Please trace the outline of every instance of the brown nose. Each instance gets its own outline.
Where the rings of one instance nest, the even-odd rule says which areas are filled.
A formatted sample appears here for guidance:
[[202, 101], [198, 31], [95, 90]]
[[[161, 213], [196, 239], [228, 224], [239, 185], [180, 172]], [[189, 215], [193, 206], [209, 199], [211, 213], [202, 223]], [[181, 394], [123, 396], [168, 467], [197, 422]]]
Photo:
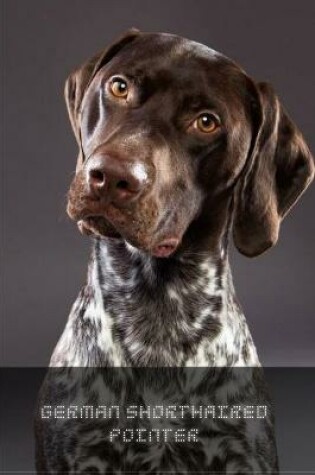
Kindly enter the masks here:
[[107, 155], [98, 155], [89, 159], [87, 166], [87, 179], [91, 192], [99, 197], [105, 197], [117, 205], [125, 205], [131, 200], [135, 199], [143, 190], [146, 186], [148, 182], [148, 174], [145, 165], [139, 162], [131, 162], [124, 159], [114, 157]]

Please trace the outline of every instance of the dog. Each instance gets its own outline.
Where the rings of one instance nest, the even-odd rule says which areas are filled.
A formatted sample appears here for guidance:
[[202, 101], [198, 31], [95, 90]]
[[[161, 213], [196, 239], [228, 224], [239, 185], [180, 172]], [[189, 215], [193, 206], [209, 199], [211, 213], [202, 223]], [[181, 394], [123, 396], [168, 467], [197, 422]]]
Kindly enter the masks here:
[[[52, 355], [50, 366], [51, 375], [45, 382], [40, 401], [59, 401], [60, 387], [77, 388], [73, 381], [74, 368], [83, 368], [80, 378], [81, 397], [87, 401], [100, 370], [117, 370], [119, 385], [113, 385], [113, 378], [101, 377], [103, 392], [109, 387], [116, 398], [121, 396], [122, 386], [136, 392], [141, 385], [138, 378], [150, 368], [207, 368], [195, 384], [190, 376], [178, 381], [178, 373], [167, 380], [175, 394], [188, 395], [186, 384], [189, 378], [189, 393], [204, 397], [222, 403], [222, 370], [226, 398], [240, 404], [249, 393], [255, 401], [265, 392], [259, 359], [243, 313], [235, 294], [228, 258], [228, 242], [231, 231], [237, 248], [245, 256], [255, 257], [277, 243], [281, 222], [313, 179], [314, 162], [306, 143], [269, 84], [255, 81], [231, 59], [199, 43], [171, 34], [142, 32], [132, 29], [69, 76], [65, 88], [65, 97], [71, 125], [79, 147], [76, 173], [69, 190], [67, 211], [82, 233], [91, 236], [93, 244], [87, 282], [72, 308], [65, 330]], [[150, 449], [114, 441], [96, 460], [86, 448], [86, 430], [67, 424], [60, 432], [60, 426], [43, 420], [37, 423], [37, 469], [50, 473], [60, 470], [67, 473], [120, 473], [121, 469], [145, 473], [179, 473], [183, 470], [206, 470], [210, 473], [277, 473], [278, 467], [274, 435], [273, 414], [250, 431], [246, 423], [233, 421], [223, 426], [214, 421], [198, 449], [202, 457], [190, 457], [192, 445], [181, 445], [180, 457], [176, 449], [168, 453], [167, 462], [150, 458]], [[75, 434], [70, 448], [61, 449], [60, 440], [69, 440], [69, 433]], [[137, 377], [121, 376], [123, 369], [136, 371]], [[207, 389], [200, 382], [218, 382]], [[242, 377], [235, 378], [235, 371], [244, 368]], [[93, 434], [100, 429], [94, 420]], [[155, 384], [151, 394], [161, 391]], [[56, 445], [63, 454], [57, 456]]]

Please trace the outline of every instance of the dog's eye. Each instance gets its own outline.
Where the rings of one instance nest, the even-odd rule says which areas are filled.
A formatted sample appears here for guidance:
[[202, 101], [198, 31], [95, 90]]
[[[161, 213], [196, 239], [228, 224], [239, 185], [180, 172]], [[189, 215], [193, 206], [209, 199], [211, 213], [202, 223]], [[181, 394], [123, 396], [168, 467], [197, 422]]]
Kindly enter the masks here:
[[194, 128], [196, 128], [200, 131], [204, 133], [211, 133], [213, 132], [218, 128], [220, 124], [219, 120], [214, 114], [208, 113], [203, 113], [199, 115], [199, 117], [195, 120], [194, 124]]
[[128, 86], [126, 80], [120, 77], [113, 77], [111, 81], [110, 86], [110, 90], [113, 95], [118, 98], [126, 98], [128, 94]]

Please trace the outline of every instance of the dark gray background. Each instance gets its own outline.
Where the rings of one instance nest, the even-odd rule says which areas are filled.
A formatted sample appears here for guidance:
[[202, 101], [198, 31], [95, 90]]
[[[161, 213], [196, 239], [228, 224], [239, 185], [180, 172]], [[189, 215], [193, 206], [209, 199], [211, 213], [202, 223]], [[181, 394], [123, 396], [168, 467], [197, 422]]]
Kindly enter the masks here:
[[[1, 344], [1, 364], [11, 366], [47, 365], [52, 351], [64, 327], [70, 307], [85, 279], [89, 245], [88, 239], [81, 236], [65, 214], [66, 192], [74, 170], [77, 150], [67, 117], [63, 97], [64, 80], [73, 68], [110, 42], [127, 28], [134, 26], [145, 31], [163, 31], [176, 33], [204, 43], [235, 59], [255, 78], [272, 82], [290, 114], [302, 130], [313, 152], [315, 148], [314, 125], [314, 94], [315, 76], [314, 51], [315, 1], [297, 1], [207, 0], [53, 0], [9, 0], [3, 4], [5, 17], [4, 125], [1, 129], [6, 143], [1, 157], [4, 198], [2, 202], [4, 215], [2, 258], [5, 267], [3, 287], [2, 324], [4, 338]], [[268, 365], [315, 365], [314, 279], [315, 251], [314, 197], [315, 189], [313, 185], [285, 220], [278, 245], [262, 257], [250, 260], [233, 251], [232, 261], [236, 288], [244, 309], [263, 364]]]

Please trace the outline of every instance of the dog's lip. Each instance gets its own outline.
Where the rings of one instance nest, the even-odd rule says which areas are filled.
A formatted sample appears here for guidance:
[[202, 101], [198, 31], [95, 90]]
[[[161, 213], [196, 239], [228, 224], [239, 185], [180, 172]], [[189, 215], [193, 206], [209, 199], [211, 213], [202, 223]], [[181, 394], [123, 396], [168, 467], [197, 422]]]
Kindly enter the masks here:
[[171, 238], [166, 238], [161, 241], [151, 249], [151, 252], [153, 256], [163, 258], [169, 257], [170, 255], [174, 253], [174, 252], [178, 246], [180, 241], [178, 238], [174, 237], [169, 237]]
[[[77, 221], [77, 225], [79, 229], [82, 234], [91, 235], [95, 235], [102, 238], [105, 237], [111, 237], [116, 238], [121, 237], [119, 233], [115, 230], [114, 229], [109, 231], [104, 236], [98, 229], [97, 222], [98, 220], [102, 220], [107, 221], [105, 217], [101, 215], [87, 215], [78, 220]], [[112, 224], [109, 222], [108, 220], [108, 224]]]
[[83, 234], [89, 235], [93, 234], [92, 230], [87, 225], [87, 220], [83, 219], [81, 219], [77, 221], [77, 225], [82, 235]]
[[[140, 246], [150, 254], [155, 257], [162, 258], [166, 258], [170, 256], [174, 253], [178, 246], [181, 240], [178, 236], [174, 235], [168, 235], [170, 236], [159, 239], [155, 244]], [[97, 223], [98, 219], [108, 221], [109, 224], [113, 225], [111, 221], [108, 217], [103, 214], [91, 213], [87, 213], [78, 219], [77, 220], [77, 224], [81, 233], [83, 234], [92, 235], [94, 234], [100, 237], [104, 237], [98, 229]], [[106, 237], [123, 237], [116, 229], [116, 233], [114, 231], [108, 235], [106, 233]], [[136, 243], [133, 243], [134, 246], [138, 247]]]
[[117, 215], [122, 216], [119, 208], [117, 208], [110, 203], [109, 203], [106, 211], [92, 210], [85, 210], [74, 218], [77, 223], [84, 223], [88, 225], [93, 225], [99, 220], [103, 220], [116, 228], [116, 223], [114, 223], [111, 215], [114, 213], [119, 214]]

